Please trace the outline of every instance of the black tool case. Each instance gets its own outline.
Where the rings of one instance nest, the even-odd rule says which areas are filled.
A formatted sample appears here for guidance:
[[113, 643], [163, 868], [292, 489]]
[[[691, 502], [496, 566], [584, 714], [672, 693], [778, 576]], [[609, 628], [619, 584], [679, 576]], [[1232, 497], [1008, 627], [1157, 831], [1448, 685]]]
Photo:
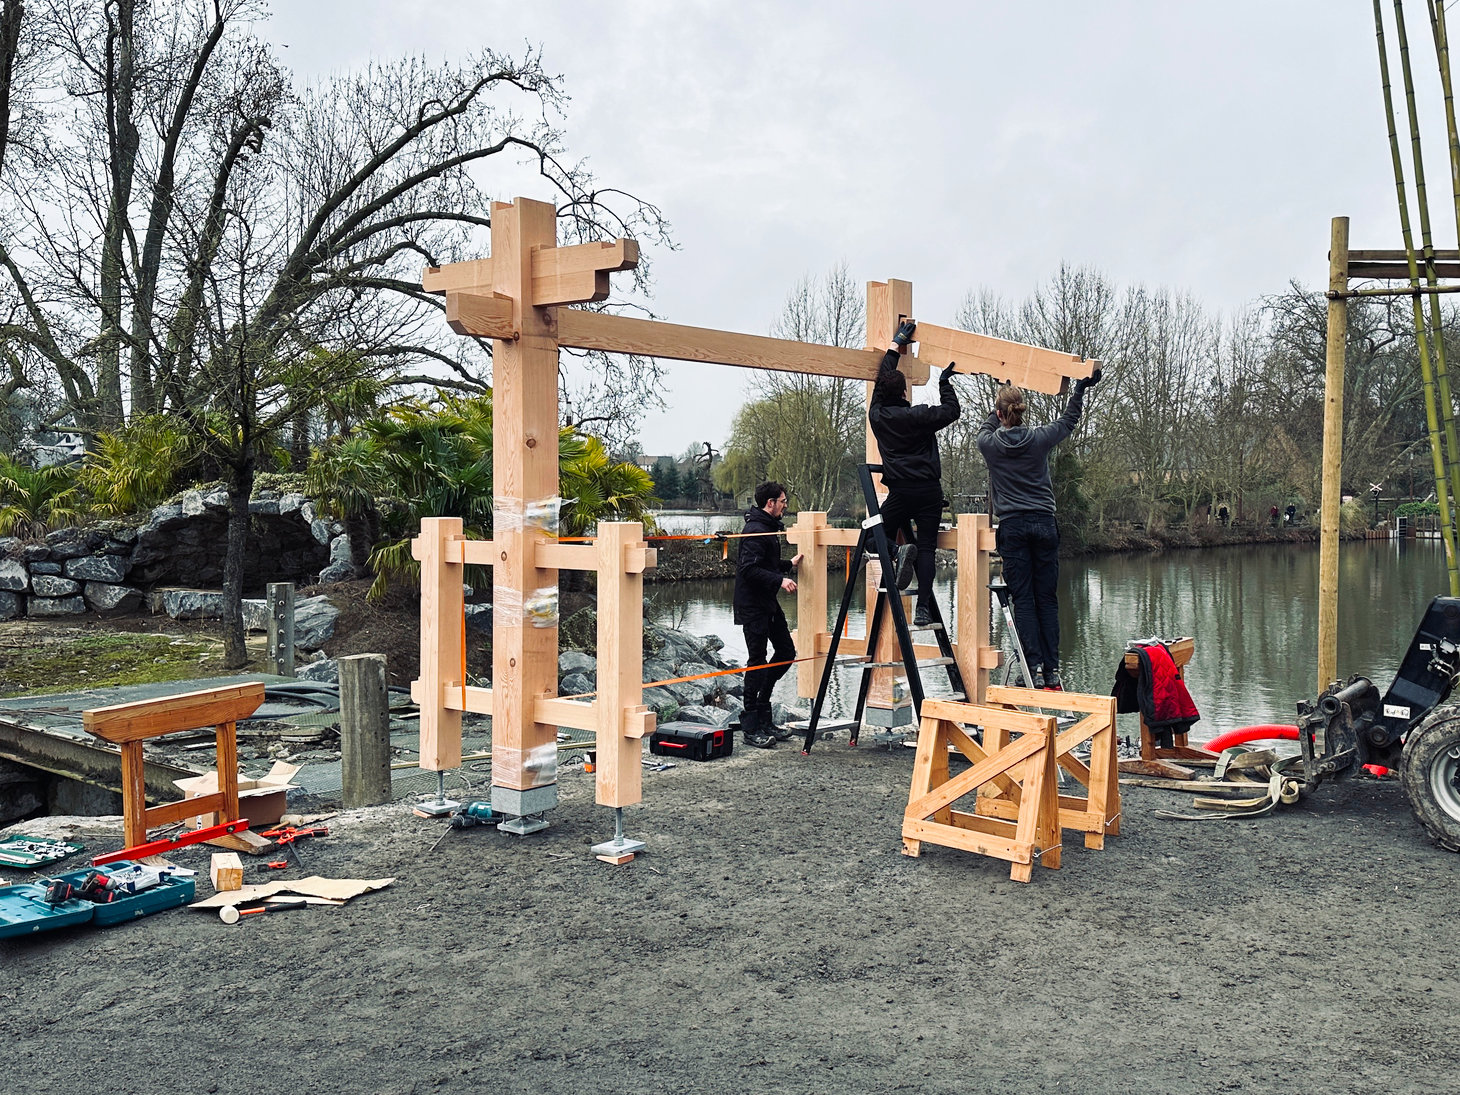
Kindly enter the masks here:
[[710, 760], [729, 755], [733, 752], [734, 732], [732, 727], [721, 728], [685, 722], [670, 722], [658, 726], [650, 736], [650, 751], [653, 755], [676, 757], [700, 761]]

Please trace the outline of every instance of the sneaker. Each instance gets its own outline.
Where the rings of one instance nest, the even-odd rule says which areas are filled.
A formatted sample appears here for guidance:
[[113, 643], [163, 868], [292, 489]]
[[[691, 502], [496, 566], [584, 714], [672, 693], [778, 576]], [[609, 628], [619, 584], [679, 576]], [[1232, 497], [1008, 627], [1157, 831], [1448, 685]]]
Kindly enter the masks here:
[[1046, 689], [1046, 680], [1042, 668], [1037, 668], [1033, 670], [1031, 688], [1041, 690]]
[[918, 553], [917, 545], [908, 543], [900, 546], [896, 562], [896, 585], [899, 590], [907, 589], [914, 577]]
[[782, 727], [776, 724], [771, 707], [767, 705], [759, 710], [759, 717], [761, 726], [778, 741], [787, 741], [793, 736], [793, 732], [788, 728]]
[[1051, 667], [1045, 677], [1045, 683], [1043, 687], [1048, 690], [1057, 691], [1063, 691], [1062, 680], [1061, 676], [1057, 667]]
[[916, 607], [913, 622], [913, 627], [926, 627], [932, 624], [932, 615], [930, 607], [920, 604]]

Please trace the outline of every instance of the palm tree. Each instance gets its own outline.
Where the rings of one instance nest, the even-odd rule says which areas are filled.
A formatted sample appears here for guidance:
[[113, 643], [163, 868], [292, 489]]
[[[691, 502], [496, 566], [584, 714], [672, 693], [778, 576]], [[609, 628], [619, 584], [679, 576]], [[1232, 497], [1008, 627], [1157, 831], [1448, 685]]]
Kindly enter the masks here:
[[15, 535], [24, 538], [40, 538], [51, 529], [76, 524], [84, 517], [84, 509], [76, 485], [77, 471], [74, 465], [54, 465], [38, 469], [30, 469], [8, 457], [0, 456], [0, 535]]

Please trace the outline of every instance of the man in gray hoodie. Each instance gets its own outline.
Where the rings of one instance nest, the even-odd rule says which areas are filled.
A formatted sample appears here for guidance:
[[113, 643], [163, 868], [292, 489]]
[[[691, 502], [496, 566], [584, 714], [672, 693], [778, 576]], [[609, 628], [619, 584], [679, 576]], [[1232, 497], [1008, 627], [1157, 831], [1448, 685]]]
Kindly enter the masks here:
[[989, 469], [991, 497], [997, 522], [996, 544], [1003, 561], [1003, 575], [1013, 602], [1016, 627], [1032, 676], [1025, 686], [1063, 690], [1059, 667], [1059, 625], [1057, 599], [1059, 535], [1055, 519], [1055, 502], [1048, 461], [1051, 450], [1071, 434], [1081, 414], [1085, 390], [1102, 379], [1098, 368], [1089, 379], [1078, 379], [1063, 414], [1052, 424], [1036, 427], [1022, 425], [1026, 406], [1022, 390], [1007, 384], [999, 391], [994, 408], [978, 431], [977, 443]]

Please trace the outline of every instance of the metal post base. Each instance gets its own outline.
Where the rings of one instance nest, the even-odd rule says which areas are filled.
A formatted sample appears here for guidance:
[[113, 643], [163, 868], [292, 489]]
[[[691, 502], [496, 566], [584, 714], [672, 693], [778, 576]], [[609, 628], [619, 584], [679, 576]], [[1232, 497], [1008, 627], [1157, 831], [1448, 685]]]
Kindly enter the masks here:
[[521, 816], [519, 817], [512, 817], [498, 824], [497, 829], [501, 831], [523, 836], [548, 828], [548, 822], [540, 817], [532, 816]]
[[449, 815], [459, 808], [460, 802], [447, 799], [434, 801], [418, 804], [412, 807], [412, 812], [418, 816], [427, 817], [437, 817]]
[[592, 846], [590, 850], [596, 856], [606, 856], [615, 858], [636, 853], [643, 850], [647, 845], [644, 841], [628, 839], [615, 839]]

